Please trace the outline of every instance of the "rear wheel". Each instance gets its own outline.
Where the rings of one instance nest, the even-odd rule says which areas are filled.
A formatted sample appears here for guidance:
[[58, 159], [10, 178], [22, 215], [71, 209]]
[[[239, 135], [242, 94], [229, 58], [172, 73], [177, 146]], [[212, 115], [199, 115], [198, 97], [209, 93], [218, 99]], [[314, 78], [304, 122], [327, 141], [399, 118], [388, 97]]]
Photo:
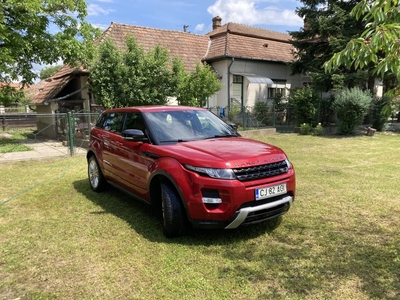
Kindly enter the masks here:
[[97, 160], [93, 154], [89, 159], [88, 162], [88, 176], [90, 185], [92, 190], [99, 192], [105, 189], [106, 185], [106, 181], [104, 177], [97, 161]]
[[164, 182], [161, 184], [162, 192], [162, 205], [163, 227], [163, 231], [165, 236], [169, 238], [181, 236], [185, 234], [186, 230], [186, 218], [183, 206], [180, 200], [180, 198], [174, 187], [169, 182]]

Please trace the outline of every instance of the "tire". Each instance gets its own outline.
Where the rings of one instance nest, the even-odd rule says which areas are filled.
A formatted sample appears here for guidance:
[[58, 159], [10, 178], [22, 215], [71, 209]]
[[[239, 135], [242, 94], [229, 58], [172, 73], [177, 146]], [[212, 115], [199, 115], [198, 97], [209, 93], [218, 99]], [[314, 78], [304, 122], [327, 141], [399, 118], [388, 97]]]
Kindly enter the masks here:
[[97, 161], [97, 160], [93, 154], [88, 160], [88, 177], [90, 186], [93, 191], [98, 192], [103, 191], [106, 187], [106, 181]]
[[186, 215], [178, 194], [172, 184], [165, 182], [161, 183], [162, 195], [162, 205], [163, 227], [163, 231], [164, 235], [168, 238], [183, 236], [186, 232]]

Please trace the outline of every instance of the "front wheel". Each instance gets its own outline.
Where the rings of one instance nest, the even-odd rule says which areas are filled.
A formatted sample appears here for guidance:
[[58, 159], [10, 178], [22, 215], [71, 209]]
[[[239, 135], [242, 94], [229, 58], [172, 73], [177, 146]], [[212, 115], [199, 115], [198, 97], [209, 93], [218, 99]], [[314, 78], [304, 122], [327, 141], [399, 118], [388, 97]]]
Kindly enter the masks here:
[[181, 202], [178, 194], [173, 186], [169, 182], [165, 182], [161, 184], [162, 192], [162, 205], [163, 227], [163, 232], [166, 237], [171, 238], [185, 235], [186, 229], [186, 218], [183, 206]]
[[89, 159], [88, 162], [88, 177], [90, 185], [92, 190], [99, 192], [105, 189], [106, 185], [106, 181], [104, 177], [97, 161], [97, 160], [93, 154]]

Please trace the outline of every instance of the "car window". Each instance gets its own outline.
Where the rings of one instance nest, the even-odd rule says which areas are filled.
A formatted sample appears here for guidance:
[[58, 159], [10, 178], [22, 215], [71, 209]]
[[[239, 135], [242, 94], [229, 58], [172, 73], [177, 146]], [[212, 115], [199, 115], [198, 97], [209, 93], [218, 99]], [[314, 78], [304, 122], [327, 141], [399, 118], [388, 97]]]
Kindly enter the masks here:
[[140, 113], [138, 113], [134, 112], [136, 113], [127, 113], [126, 118], [125, 124], [123, 130], [130, 129], [137, 129], [142, 131], [145, 132], [145, 125], [142, 114]]
[[107, 131], [120, 134], [122, 132], [123, 124], [125, 116], [125, 113], [110, 113], [105, 115], [104, 120], [102, 117], [102, 122], [99, 127]]

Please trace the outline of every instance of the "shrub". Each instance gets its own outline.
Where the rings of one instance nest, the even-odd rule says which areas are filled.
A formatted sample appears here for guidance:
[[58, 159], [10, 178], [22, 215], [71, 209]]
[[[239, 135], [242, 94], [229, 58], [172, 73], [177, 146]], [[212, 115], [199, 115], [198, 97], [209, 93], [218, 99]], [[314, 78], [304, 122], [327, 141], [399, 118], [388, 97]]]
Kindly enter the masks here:
[[316, 118], [317, 110], [319, 99], [317, 95], [313, 89], [309, 87], [304, 87], [297, 90], [291, 95], [290, 102], [294, 105], [296, 113], [296, 124], [310, 123], [311, 124], [315, 122]]
[[321, 123], [317, 123], [319, 124], [315, 127], [314, 131], [314, 135], [319, 136], [323, 135], [323, 125], [322, 127]]
[[261, 122], [266, 125], [270, 125], [268, 123], [268, 118], [269, 108], [266, 102], [256, 102], [254, 108], [254, 113], [257, 120], [257, 121]]
[[300, 125], [300, 134], [305, 135], [310, 135], [312, 132], [312, 126], [310, 124], [304, 123]]
[[387, 97], [384, 97], [380, 98], [375, 98], [373, 102], [372, 103], [371, 113], [372, 123], [372, 127], [376, 129], [378, 131], [383, 131], [385, 128], [386, 123], [388, 119], [387, 115], [383, 114], [383, 108], [387, 105], [390, 100], [391, 99]]
[[353, 88], [349, 89], [344, 89], [337, 95], [333, 104], [333, 110], [337, 113], [338, 119], [338, 133], [345, 135], [351, 135], [355, 133], [356, 127], [362, 124], [363, 119], [368, 112], [372, 101], [372, 96], [368, 90], [364, 91], [358, 88]]

